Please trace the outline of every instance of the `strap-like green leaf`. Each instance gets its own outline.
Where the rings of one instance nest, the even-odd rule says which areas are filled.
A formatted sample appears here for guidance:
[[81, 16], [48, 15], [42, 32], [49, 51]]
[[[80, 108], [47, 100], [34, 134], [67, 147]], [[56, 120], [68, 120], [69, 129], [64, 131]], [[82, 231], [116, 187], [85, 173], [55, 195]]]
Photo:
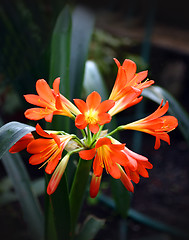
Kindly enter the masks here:
[[69, 74], [70, 54], [71, 32], [71, 18], [70, 11], [68, 6], [66, 6], [61, 12], [58, 17], [56, 23], [53, 33], [52, 37], [51, 46], [50, 69], [50, 78], [49, 83], [51, 86], [55, 78], [59, 77], [61, 78], [60, 91], [65, 97], [69, 98], [70, 89], [69, 88]]
[[159, 104], [163, 98], [165, 102], [167, 99], [169, 102], [169, 109], [168, 111], [177, 118], [179, 123], [178, 127], [179, 127], [183, 135], [189, 144], [189, 117], [188, 113], [187, 113], [176, 99], [167, 91], [161, 87], [157, 86], [151, 86], [150, 88], [144, 89], [142, 95], [150, 99]]
[[104, 83], [101, 75], [100, 74], [98, 67], [94, 61], [88, 60], [85, 65], [84, 81], [83, 83], [84, 93], [86, 96], [90, 94], [92, 91], [96, 91], [101, 95], [102, 99], [103, 100], [104, 100], [108, 99], [108, 95], [106, 87]]
[[89, 178], [89, 174], [91, 167], [92, 161], [90, 160], [86, 161], [80, 158], [76, 171], [74, 178], [74, 179], [70, 193], [70, 211], [72, 227], [72, 233], [74, 234], [77, 222], [80, 212], [81, 208], [88, 184]]
[[[71, 18], [70, 11], [68, 6], [66, 6], [59, 15], [53, 32], [51, 46], [50, 72], [50, 80], [49, 82], [51, 87], [55, 78], [60, 77], [61, 81], [60, 86], [60, 91], [65, 97], [69, 98], [70, 93], [69, 76], [70, 53], [71, 33]], [[63, 239], [68, 240], [70, 237], [70, 215], [69, 198], [69, 194], [67, 186], [67, 182], [65, 174], [64, 174], [55, 193], [50, 197], [46, 193], [46, 202], [45, 213], [46, 219], [45, 232], [45, 236], [47, 240], [61, 240]], [[69, 118], [61, 116], [53, 116], [53, 120], [52, 123], [47, 125], [47, 128], [54, 130], [60, 130], [69, 131]], [[50, 177], [48, 174], [47, 179], [47, 184]]]
[[119, 179], [118, 180], [114, 179], [111, 179], [111, 188], [114, 200], [116, 205], [115, 204], [117, 212], [123, 217], [121, 218], [126, 218], [128, 216], [128, 212], [130, 207], [130, 195], [128, 191], [125, 188]]
[[37, 199], [33, 193], [30, 180], [24, 165], [21, 158], [20, 158], [18, 154], [15, 154], [5, 153], [2, 158], [2, 161], [5, 168], [12, 182], [18, 198], [19, 202], [21, 206], [23, 215], [28, 227], [30, 239], [36, 239], [43, 240], [44, 230], [44, 221], [42, 213]]
[[98, 232], [103, 226], [105, 223], [105, 219], [100, 219], [94, 216], [90, 215], [89, 215], [85, 221], [79, 234], [75, 239], [76, 240], [89, 240], [94, 239], [94, 238]]
[[82, 91], [84, 74], [85, 63], [87, 58], [89, 44], [93, 30], [94, 21], [94, 17], [92, 13], [89, 9], [82, 7], [77, 7], [74, 11], [72, 17], [72, 35], [71, 48], [70, 69], [70, 80], [71, 94], [71, 98], [81, 97], [80, 96]]
[[0, 130], [0, 158], [14, 145], [17, 141], [25, 135], [30, 132], [35, 131], [35, 128], [26, 124], [25, 124], [18, 122], [9, 122], [1, 127]]

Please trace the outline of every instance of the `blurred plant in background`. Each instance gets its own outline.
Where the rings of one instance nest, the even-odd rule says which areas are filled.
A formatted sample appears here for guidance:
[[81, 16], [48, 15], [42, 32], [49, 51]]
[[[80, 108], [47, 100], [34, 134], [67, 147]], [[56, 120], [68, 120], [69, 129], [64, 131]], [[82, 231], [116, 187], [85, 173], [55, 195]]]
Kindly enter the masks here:
[[[38, 179], [32, 183], [22, 160], [18, 154], [10, 155], [7, 151], [13, 145], [24, 136], [24, 147], [28, 146], [28, 142], [35, 141], [30, 134], [35, 132], [34, 137], [37, 137], [36, 132], [47, 140], [42, 142], [54, 141], [56, 148], [61, 146], [61, 150], [55, 158], [58, 161], [64, 148], [68, 151], [93, 151], [90, 156], [94, 156], [94, 149], [100, 156], [100, 149], [105, 153], [109, 154], [105, 149], [119, 145], [121, 149], [123, 144], [110, 137], [109, 133], [116, 128], [116, 121], [112, 119], [111, 123], [106, 124], [110, 132], [96, 131], [98, 125], [89, 128], [87, 133], [83, 128], [87, 126], [80, 118], [77, 127], [82, 130], [79, 136], [85, 137], [82, 141], [77, 138], [78, 129], [74, 129], [74, 123], [65, 117], [51, 115], [55, 110], [59, 113], [72, 117], [81, 113], [85, 115], [84, 106], [78, 102], [74, 110], [70, 111], [73, 105], [64, 99], [86, 98], [93, 91], [99, 92], [103, 101], [108, 99], [108, 91], [112, 86], [112, 67], [116, 71], [111, 62], [113, 57], [119, 57], [117, 49], [128, 48], [131, 43], [128, 39], [117, 39], [103, 32], [94, 29], [94, 15], [89, 9], [78, 7], [72, 9], [64, 7], [57, 19], [52, 33], [50, 23], [54, 24], [56, 17], [53, 13], [57, 12], [62, 4], [57, 1], [52, 8], [42, 2], [37, 3], [33, 2], [29, 7], [25, 2], [21, 1], [11, 6], [7, 2], [0, 8], [4, 37], [4, 41], [1, 45], [3, 54], [1, 58], [2, 76], [3, 94], [6, 98], [10, 88], [18, 102], [15, 108], [22, 106], [21, 111], [26, 108], [23, 101], [22, 95], [35, 92], [35, 85], [36, 79], [43, 78], [49, 79], [49, 85], [52, 86], [55, 78], [60, 77], [60, 93], [56, 85], [53, 91], [57, 97], [51, 108], [52, 111], [45, 115], [48, 122], [52, 119], [52, 123], [40, 122], [44, 128], [50, 130], [43, 131], [39, 126], [35, 128], [30, 125], [15, 122], [11, 122], [3, 126], [0, 131], [0, 151], [5, 169], [12, 180], [16, 193], [12, 194], [9, 190], [3, 196], [7, 202], [18, 198], [28, 227], [30, 239], [70, 239], [75, 234], [70, 235], [70, 231], [74, 232], [75, 227], [88, 183], [90, 166], [83, 163], [92, 161], [79, 160], [79, 166], [77, 158], [70, 154], [65, 155], [59, 164], [51, 180], [46, 174], [46, 186], [50, 182], [49, 193], [54, 192], [50, 197], [45, 193], [45, 204], [44, 217], [37, 197], [45, 192], [44, 179]], [[170, 102], [169, 112], [178, 119], [180, 128], [187, 141], [189, 140], [188, 128], [188, 116], [176, 100], [165, 90], [157, 86], [149, 87], [143, 90], [142, 95], [160, 104], [159, 110], [165, 113], [168, 109], [167, 104], [161, 108], [163, 99]], [[124, 220], [130, 212], [130, 193], [121, 187], [120, 182], [114, 181], [111, 185], [113, 199], [103, 195], [100, 190], [98, 198], [110, 205], [114, 199], [115, 207]], [[90, 215], [76, 232], [76, 239], [93, 239], [104, 223], [104, 219], [99, 219]], [[137, 164], [142, 168], [133, 173], [134, 166], [125, 169], [129, 179], [121, 177], [122, 182], [129, 188], [128, 183], [132, 180], [137, 183], [142, 169], [143, 177], [147, 176], [143, 167], [151, 168], [151, 164], [143, 166]], [[155, 221], [153, 225], [162, 230], [181, 237], [185, 237], [184, 233]], [[90, 191], [92, 196], [97, 194], [99, 187], [101, 175], [93, 176]], [[139, 63], [139, 71], [145, 70], [147, 65], [140, 57], [132, 55], [132, 59]], [[28, 38], [23, 37], [22, 32], [14, 31], [23, 22], [28, 24], [23, 26], [23, 31]], [[127, 104], [119, 99], [114, 99], [118, 92], [110, 99], [117, 102], [117, 107], [123, 102], [126, 108]], [[45, 16], [43, 11], [49, 11], [48, 18], [34, 19], [40, 16]], [[177, 124], [169, 125], [163, 130], [168, 131], [173, 129]], [[7, 122], [7, 114], [10, 109], [8, 104], [7, 112], [1, 114]], [[134, 153], [127, 150], [127, 159], [131, 159]], [[100, 166], [106, 166], [106, 170], [112, 175], [106, 162]], [[87, 152], [80, 156], [89, 160]], [[135, 100], [141, 93], [132, 92], [135, 96]], [[4, 10], [8, 11], [12, 19], [8, 18]], [[135, 154], [135, 161], [143, 156]], [[12, 49], [12, 40], [18, 46]], [[119, 88], [120, 94], [124, 87], [120, 84]], [[154, 127], [150, 123], [146, 121], [147, 127]], [[106, 182], [102, 184], [101, 189], [106, 188]], [[20, 69], [14, 63], [20, 62]], [[107, 80], [103, 81], [101, 71]], [[33, 164], [40, 163], [33, 158]], [[121, 58], [126, 58], [123, 50]], [[132, 216], [137, 216], [136, 212], [131, 212]], [[37, 151], [28, 150], [35, 155]], [[87, 61], [88, 57], [96, 61]], [[129, 124], [121, 128], [129, 128]], [[118, 68], [123, 67], [117, 62]], [[78, 184], [78, 178], [83, 180]], [[57, 9], [52, 13], [50, 9]], [[21, 120], [18, 115], [16, 120]], [[59, 182], [59, 187], [54, 191]], [[131, 56], [127, 51], [127, 57]], [[99, 138], [101, 132], [103, 138]], [[120, 79], [125, 78], [121, 76], [116, 82]], [[116, 115], [113, 111], [111, 116]], [[48, 40], [52, 34], [51, 41]], [[40, 13], [35, 12], [36, 8]], [[65, 97], [61, 97], [61, 92]], [[44, 102], [48, 102], [47, 97]], [[27, 101], [33, 103], [31, 99]], [[157, 124], [162, 126], [162, 122]], [[109, 122], [105, 121], [102, 125]], [[29, 117], [27, 118], [37, 120]]]

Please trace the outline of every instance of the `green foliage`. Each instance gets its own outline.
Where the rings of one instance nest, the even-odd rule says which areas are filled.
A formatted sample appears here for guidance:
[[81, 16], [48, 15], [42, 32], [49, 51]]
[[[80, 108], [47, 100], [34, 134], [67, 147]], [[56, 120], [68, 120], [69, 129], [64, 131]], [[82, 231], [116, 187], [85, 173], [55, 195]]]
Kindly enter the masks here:
[[105, 224], [105, 220], [104, 219], [100, 219], [95, 217], [91, 215], [89, 215], [85, 221], [80, 231], [80, 234], [77, 236], [76, 236], [75, 240], [89, 240], [94, 239], [95, 236], [98, 232], [104, 225]]
[[30, 132], [35, 131], [35, 128], [26, 124], [24, 124], [17, 122], [9, 122], [1, 127], [0, 130], [0, 158], [14, 145], [17, 141], [25, 135]]
[[70, 67], [70, 83], [71, 93], [70, 95], [71, 99], [80, 97], [82, 92], [84, 75], [85, 64], [87, 59], [88, 53], [89, 44], [90, 42], [94, 24], [94, 15], [87, 9], [83, 7], [77, 7], [74, 11], [72, 17], [72, 33], [71, 46]]

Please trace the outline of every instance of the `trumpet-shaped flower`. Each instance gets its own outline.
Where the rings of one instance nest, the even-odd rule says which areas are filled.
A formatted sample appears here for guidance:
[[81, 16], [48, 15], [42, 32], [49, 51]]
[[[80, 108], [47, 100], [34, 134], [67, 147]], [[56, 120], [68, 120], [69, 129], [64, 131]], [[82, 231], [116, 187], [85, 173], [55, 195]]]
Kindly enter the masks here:
[[115, 61], [118, 67], [118, 72], [116, 80], [111, 93], [109, 99], [116, 101], [127, 95], [130, 92], [140, 90], [142, 91], [143, 89], [148, 87], [154, 83], [154, 81], [152, 80], [147, 80], [143, 82], [142, 81], [147, 77], [148, 71], [144, 71], [137, 73], [136, 72], [136, 65], [132, 60], [126, 59], [124, 61], [122, 65], [122, 67], [118, 60], [114, 58]]
[[33, 133], [29, 133], [24, 136], [12, 146], [9, 150], [10, 153], [16, 153], [21, 151], [25, 149], [26, 147], [27, 149], [27, 145], [33, 140], [34, 140], [34, 138], [32, 134]]
[[176, 118], [172, 116], [163, 116], [168, 110], [169, 105], [167, 101], [163, 107], [162, 108], [163, 101], [164, 100], [162, 100], [160, 105], [156, 111], [150, 115], [140, 120], [131, 123], [120, 127], [120, 129], [124, 129], [135, 130], [147, 133], [152, 135], [156, 137], [155, 145], [154, 148], [157, 149], [160, 147], [160, 140], [162, 140], [170, 144], [170, 138], [168, 134], [168, 133], [176, 128], [178, 124], [178, 122]]
[[88, 96], [85, 103], [83, 100], [79, 99], [74, 99], [74, 101], [79, 110], [80, 110], [81, 114], [77, 115], [75, 121], [76, 128], [83, 129], [88, 125], [91, 132], [96, 133], [99, 131], [99, 125], [103, 125], [110, 122], [111, 118], [110, 114], [107, 113], [114, 105], [115, 104], [113, 100], [108, 100], [101, 102], [101, 98], [99, 94], [95, 91], [88, 95]]
[[[122, 150], [124, 149], [125, 144], [112, 144], [111, 140], [108, 138], [104, 137], [97, 140], [95, 147], [95, 148], [88, 150], [83, 150], [79, 152], [79, 156], [83, 159], [88, 160], [94, 158], [93, 167], [93, 172], [94, 174], [91, 181], [90, 191], [91, 197], [95, 197], [97, 195], [99, 188], [101, 178], [103, 171], [104, 167], [106, 170], [106, 172], [116, 179], [125, 179], [125, 174], [124, 176], [123, 171], [120, 165], [125, 166], [128, 164], [128, 159]], [[129, 187], [128, 187], [130, 191], [133, 191], [132, 184], [130, 183]], [[130, 181], [129, 179], [126, 180]]]
[[62, 153], [67, 143], [71, 140], [72, 136], [67, 134], [68, 135], [57, 135], [53, 133], [49, 133], [45, 132], [37, 123], [36, 127], [36, 131], [42, 138], [35, 139], [30, 142], [27, 147], [27, 151], [31, 154], [34, 154], [30, 157], [29, 162], [30, 164], [35, 165], [43, 163], [42, 167], [43, 166], [47, 163], [46, 170], [45, 168], [46, 173], [50, 174], [53, 172], [59, 161], [61, 159]]
[[53, 117], [53, 115], [62, 115], [70, 117], [74, 117], [73, 116], [71, 112], [79, 114], [79, 110], [67, 99], [59, 93], [59, 90], [60, 78], [56, 78], [53, 84], [53, 88], [52, 90], [44, 79], [39, 79], [36, 83], [36, 90], [38, 94], [39, 95], [31, 94], [24, 95], [26, 101], [34, 105], [39, 106], [39, 108], [32, 108], [25, 111], [25, 117], [32, 120], [39, 120], [45, 118], [46, 122], [51, 122]]

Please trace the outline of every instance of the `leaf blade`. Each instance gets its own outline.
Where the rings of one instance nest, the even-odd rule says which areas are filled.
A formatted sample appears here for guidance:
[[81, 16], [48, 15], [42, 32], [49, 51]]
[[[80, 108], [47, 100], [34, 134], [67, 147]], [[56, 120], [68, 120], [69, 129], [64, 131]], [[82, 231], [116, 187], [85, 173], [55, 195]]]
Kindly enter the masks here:
[[0, 158], [14, 145], [17, 141], [25, 135], [30, 132], [35, 131], [35, 128], [26, 124], [21, 123], [14, 121], [12, 122], [10, 122], [4, 125], [0, 128]]

